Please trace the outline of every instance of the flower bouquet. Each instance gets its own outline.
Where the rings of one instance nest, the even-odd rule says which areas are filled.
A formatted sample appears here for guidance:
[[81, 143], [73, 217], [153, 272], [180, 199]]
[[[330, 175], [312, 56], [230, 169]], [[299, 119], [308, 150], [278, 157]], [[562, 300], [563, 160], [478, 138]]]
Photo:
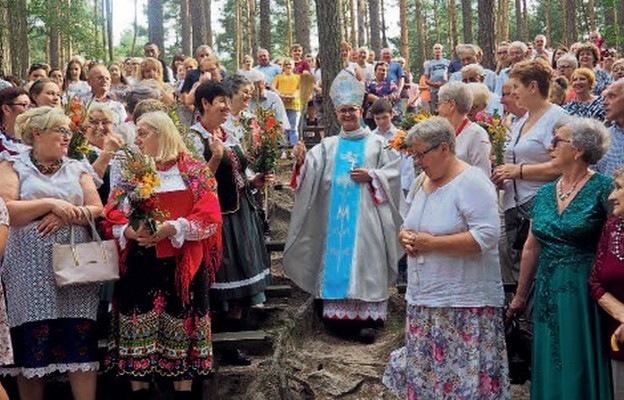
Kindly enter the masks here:
[[141, 153], [133, 152], [127, 147], [123, 149], [125, 155], [120, 158], [121, 179], [117, 184], [111, 196], [114, 202], [128, 219], [130, 226], [137, 231], [141, 222], [145, 223], [148, 228], [154, 233], [157, 229], [157, 221], [162, 219], [160, 214], [157, 210], [157, 203], [154, 189], [160, 185], [160, 179], [156, 171], [155, 160], [151, 157]]
[[248, 118], [242, 118], [241, 121], [244, 127], [243, 146], [250, 164], [250, 169], [258, 173], [266, 174], [273, 171], [280, 156], [280, 146], [285, 140], [284, 132], [272, 109], [258, 107], [252, 117]]
[[490, 115], [488, 113], [482, 112], [477, 113], [475, 117], [475, 122], [485, 129], [488, 134], [492, 147], [491, 146], [492, 155], [496, 165], [502, 165], [504, 162], [504, 150], [507, 133], [507, 129], [503, 123], [503, 119], [495, 110], [494, 114]]
[[403, 118], [400, 124], [400, 129], [407, 132], [414, 126], [419, 123], [431, 117], [433, 115], [421, 109], [419, 109], [417, 113], [407, 113], [403, 115]]
[[69, 144], [68, 153], [68, 157], [80, 160], [84, 158], [89, 151], [89, 143], [85, 135], [87, 122], [88, 105], [84, 106], [81, 99], [78, 97], [70, 97], [65, 106], [65, 113], [71, 120], [70, 128], [73, 134]]
[[389, 139], [385, 147], [385, 148], [395, 150], [402, 154], [408, 154], [408, 147], [405, 142], [406, 136], [407, 136], [406, 132], [402, 130], [398, 130], [393, 136], [393, 137]]

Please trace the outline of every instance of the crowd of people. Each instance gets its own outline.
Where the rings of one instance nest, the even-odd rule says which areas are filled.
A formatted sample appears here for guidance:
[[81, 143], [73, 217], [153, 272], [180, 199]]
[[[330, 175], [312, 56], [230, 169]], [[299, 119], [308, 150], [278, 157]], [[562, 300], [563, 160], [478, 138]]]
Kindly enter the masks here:
[[[209, 45], [199, 46], [193, 58], [177, 54], [168, 66], [154, 43], [144, 45], [144, 58], [133, 57], [106, 65], [75, 56], [61, 69], [33, 63], [24, 80], [10, 75], [0, 81], [0, 273], [0, 374], [16, 376], [21, 399], [43, 399], [46, 376], [66, 372], [75, 399], [95, 400], [98, 369], [129, 378], [135, 399], [149, 399], [149, 383], [156, 377], [174, 381], [175, 399], [190, 399], [193, 380], [209, 377], [215, 366], [211, 337], [214, 317], [225, 331], [246, 329], [245, 309], [262, 306], [271, 274], [265, 240], [271, 235], [270, 211], [262, 199], [262, 189], [276, 180], [271, 171], [253, 171], [244, 139], [258, 110], [270, 109], [286, 135], [277, 152], [293, 164], [291, 185], [296, 195], [283, 260], [285, 274], [302, 289], [314, 296], [328, 331], [372, 343], [387, 317], [390, 288], [398, 278], [407, 281], [405, 344], [391, 353], [383, 381], [399, 398], [511, 398], [504, 322], [523, 317], [532, 331], [531, 398], [616, 399], [624, 397], [624, 292], [620, 290], [624, 220], [624, 60], [593, 31], [588, 42], [550, 49], [541, 34], [532, 43], [502, 42], [497, 46], [495, 71], [482, 66], [483, 53], [477, 44], [459, 44], [449, 60], [438, 43], [416, 80], [405, 60], [382, 48], [379, 59], [368, 49], [341, 44], [343, 69], [332, 83], [330, 93], [323, 93], [319, 61], [295, 43], [287, 56], [272, 60], [266, 48], [244, 58], [239, 70], [226, 72]], [[53, 245], [92, 241], [89, 222], [96, 218], [102, 235], [118, 243], [120, 279], [114, 283], [59, 286], [54, 278]], [[163, 216], [156, 226], [131, 221], [118, 197], [124, 189], [123, 159], [130, 150], [154, 161], [157, 175], [151, 212]], [[332, 100], [341, 130], [324, 132], [325, 138], [310, 150], [303, 144], [302, 126], [324, 126], [321, 104], [325, 95]], [[86, 111], [79, 125], [87, 144], [83, 154], [73, 154], [72, 139], [78, 127], [71, 109], [77, 104]], [[217, 354], [220, 363], [249, 366], [250, 358], [234, 347]], [[498, 158], [496, 141], [484, 120], [495, 118], [505, 130], [504, 146]], [[507, 308], [503, 291], [503, 279], [518, 286]], [[97, 346], [104, 322], [108, 348], [102, 361]], [[427, 116], [408, 126], [404, 123], [415, 114]]]

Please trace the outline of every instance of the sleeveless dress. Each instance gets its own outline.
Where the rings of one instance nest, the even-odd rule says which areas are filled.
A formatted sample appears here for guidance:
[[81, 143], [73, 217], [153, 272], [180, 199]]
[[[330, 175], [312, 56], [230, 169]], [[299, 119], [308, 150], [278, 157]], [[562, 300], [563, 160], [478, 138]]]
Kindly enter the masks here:
[[[70, 372], [98, 370], [96, 325], [95, 321], [98, 302], [98, 284], [91, 284], [57, 287], [54, 278], [52, 262], [52, 248], [54, 243], [69, 244], [69, 226], [65, 226], [53, 234], [41, 236], [37, 229], [39, 219], [18, 227], [11, 227], [1, 276], [6, 292], [8, 319], [14, 353], [14, 365], [0, 369], [0, 374], [11, 375], [23, 374], [26, 378], [41, 377], [53, 372]], [[61, 169], [51, 176], [42, 175], [30, 160], [30, 151], [25, 151], [8, 159], [19, 176], [20, 186], [19, 200], [29, 200], [47, 198], [63, 199], [77, 206], [84, 205], [83, 191], [78, 180], [83, 173], [93, 174], [88, 164], [64, 157]], [[75, 225], [75, 239], [77, 243], [91, 240], [87, 227]]]
[[608, 353], [602, 342], [601, 324], [598, 306], [591, 300], [587, 283], [594, 259], [601, 230], [607, 216], [607, 199], [612, 187], [612, 178], [596, 173], [589, 179], [562, 213], [557, 209], [556, 186], [557, 181], [545, 184], [536, 195], [532, 211], [532, 231], [541, 246], [535, 281], [534, 323], [531, 380], [531, 399], [603, 400], [611, 398], [611, 390]]

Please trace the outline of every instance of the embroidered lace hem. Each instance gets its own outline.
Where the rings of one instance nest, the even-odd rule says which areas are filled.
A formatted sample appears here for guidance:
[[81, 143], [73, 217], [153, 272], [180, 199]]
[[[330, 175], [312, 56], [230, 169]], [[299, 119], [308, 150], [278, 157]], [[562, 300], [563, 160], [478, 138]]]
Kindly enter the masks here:
[[385, 320], [387, 312], [387, 301], [375, 302], [367, 302], [351, 299], [344, 300], [323, 300], [323, 317], [329, 319], [354, 320]]
[[38, 377], [40, 378], [55, 372], [63, 373], [70, 372], [77, 372], [98, 371], [99, 367], [99, 362], [89, 362], [87, 363], [55, 364], [51, 364], [47, 366], [38, 368], [8, 367], [0, 368], [0, 375], [9, 376], [16, 376], [21, 374], [26, 378], [33, 378]]

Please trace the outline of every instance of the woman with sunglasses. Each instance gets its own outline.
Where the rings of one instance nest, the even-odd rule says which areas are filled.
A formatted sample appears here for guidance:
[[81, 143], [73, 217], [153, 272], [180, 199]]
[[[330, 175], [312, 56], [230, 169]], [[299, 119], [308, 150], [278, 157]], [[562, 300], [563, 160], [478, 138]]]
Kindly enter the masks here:
[[555, 131], [549, 150], [552, 166], [563, 173], [556, 181], [545, 183], [534, 198], [529, 234], [523, 250], [518, 288], [508, 310], [509, 317], [525, 307], [531, 284], [535, 278], [532, 363], [531, 368], [531, 399], [611, 399], [611, 390], [608, 354], [601, 340], [601, 319], [597, 305], [591, 301], [587, 282], [594, 259], [601, 230], [609, 212], [608, 197], [612, 189], [612, 179], [589, 169], [604, 155], [610, 144], [610, 134], [601, 122], [588, 118], [567, 117], [555, 125]]
[[614, 62], [618, 59], [617, 50], [614, 48], [610, 48], [602, 51], [602, 59], [600, 65], [601, 69], [608, 73], [610, 75], [612, 75], [612, 69]]
[[7, 151], [11, 154], [16, 154], [28, 148], [22, 141], [15, 131], [15, 121], [18, 116], [26, 111], [30, 106], [30, 100], [27, 94], [23, 89], [15, 87], [10, 87], [0, 91], [0, 152]]
[[69, 118], [59, 108], [40, 107], [26, 111], [16, 119], [16, 129], [31, 150], [24, 151], [0, 163], [0, 195], [6, 200], [11, 226], [2, 272], [2, 280], [6, 291], [8, 320], [14, 354], [14, 366], [0, 369], [0, 374], [16, 376], [21, 399], [43, 400], [44, 396], [44, 377], [53, 373], [67, 373], [75, 400], [95, 400], [98, 361], [96, 326], [96, 314], [98, 303], [98, 284], [92, 284], [58, 287], [55, 282], [52, 263], [52, 248], [54, 243], [67, 244], [70, 239], [70, 225], [74, 228], [74, 240], [79, 243], [91, 240], [85, 215], [88, 211], [97, 219], [103, 208], [92, 178], [93, 171], [89, 164], [66, 158], [71, 135]]

